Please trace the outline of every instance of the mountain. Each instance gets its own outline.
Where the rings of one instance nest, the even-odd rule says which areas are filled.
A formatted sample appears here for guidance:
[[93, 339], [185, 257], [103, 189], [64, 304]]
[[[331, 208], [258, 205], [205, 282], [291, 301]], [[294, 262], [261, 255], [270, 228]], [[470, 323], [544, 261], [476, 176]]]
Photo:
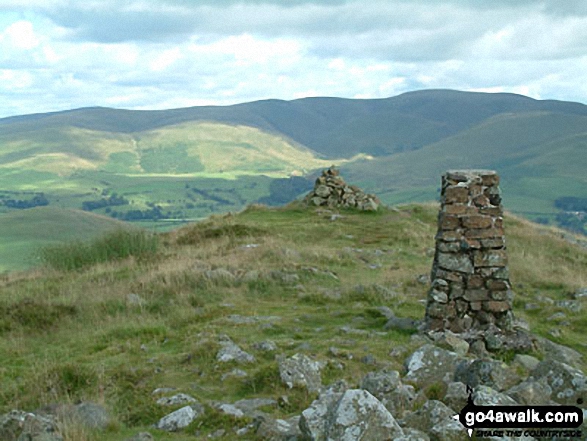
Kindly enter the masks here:
[[360, 100], [333, 98], [308, 98], [290, 101], [267, 100], [228, 106], [210, 106], [168, 110], [138, 111], [97, 107], [0, 119], [0, 215], [42, 204], [73, 209], [84, 209], [123, 220], [169, 228], [184, 220], [204, 218], [216, 212], [238, 211], [253, 201], [281, 205], [309, 190], [318, 170], [334, 164], [340, 166], [347, 181], [379, 196], [387, 204], [435, 200], [443, 171], [454, 168], [491, 168], [501, 173], [505, 209], [542, 222], [565, 226], [585, 233], [587, 193], [587, 106], [579, 103], [532, 99], [521, 95], [476, 93], [445, 90], [422, 90], [384, 99]]

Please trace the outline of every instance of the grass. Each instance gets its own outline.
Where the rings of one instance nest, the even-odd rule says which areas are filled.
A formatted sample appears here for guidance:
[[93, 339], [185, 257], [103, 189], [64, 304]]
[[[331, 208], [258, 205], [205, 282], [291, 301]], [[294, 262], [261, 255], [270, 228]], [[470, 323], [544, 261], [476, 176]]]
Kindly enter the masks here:
[[[299, 389], [289, 390], [279, 380], [275, 353], [266, 354], [255, 349], [253, 344], [271, 339], [278, 348], [276, 353], [288, 356], [301, 352], [326, 363], [322, 379], [325, 385], [342, 378], [355, 387], [366, 373], [384, 367], [402, 371], [404, 355], [415, 347], [408, 332], [384, 331], [385, 320], [376, 307], [389, 306], [397, 316], [423, 318], [427, 286], [417, 281], [418, 276], [429, 273], [436, 229], [436, 205], [409, 205], [374, 213], [342, 211], [342, 217], [332, 221], [328, 212], [294, 204], [277, 210], [255, 205], [238, 214], [213, 216], [205, 221], [159, 235], [159, 248], [147, 251], [152, 259], [112, 258], [83, 265], [75, 270], [45, 268], [26, 273], [5, 275], [0, 282], [0, 413], [16, 408], [33, 410], [47, 403], [89, 400], [104, 404], [115, 418], [107, 432], [77, 435], [81, 428], [69, 427], [69, 439], [108, 440], [121, 441], [141, 431], [149, 430], [160, 440], [203, 438], [221, 428], [227, 430], [223, 439], [234, 439], [233, 427], [244, 427], [248, 421], [225, 417], [208, 405], [213, 401], [232, 402], [244, 398], [289, 396], [289, 405], [265, 409], [272, 417], [285, 418], [299, 414], [316, 396]], [[545, 319], [560, 308], [542, 303], [545, 296], [555, 301], [570, 298], [575, 290], [587, 284], [587, 251], [562, 240], [557, 232], [508, 215], [506, 225], [512, 280], [516, 294], [516, 315], [528, 321], [533, 331], [547, 337], [556, 324]], [[157, 406], [151, 392], [158, 387], [170, 387], [191, 395], [207, 406], [207, 416], [195, 421], [186, 431], [168, 435], [149, 427], [171, 410]], [[218, 363], [215, 358], [223, 333], [258, 359], [255, 363], [244, 365]], [[565, 311], [570, 325], [562, 328], [558, 341], [586, 354], [583, 338], [587, 325], [581, 314]], [[422, 391], [431, 398], [442, 394], [441, 384]], [[258, 319], [240, 325], [231, 320], [234, 314]], [[245, 378], [227, 376], [236, 366], [248, 373]], [[542, 307], [537, 311], [526, 311], [523, 304], [537, 301]], [[228, 271], [233, 277], [210, 277], [214, 270]], [[375, 366], [360, 361], [368, 354], [376, 360]], [[107, 241], [97, 241], [91, 247], [102, 248]], [[128, 294], [140, 295], [141, 302], [132, 301]], [[329, 351], [332, 346], [339, 349], [337, 357]]]
[[40, 258], [42, 263], [56, 270], [72, 271], [103, 262], [118, 260], [130, 257], [139, 258], [151, 257], [156, 253], [158, 246], [158, 237], [141, 230], [136, 231], [118, 230], [96, 239], [88, 244], [81, 241], [49, 246], [42, 249], [40, 253]]

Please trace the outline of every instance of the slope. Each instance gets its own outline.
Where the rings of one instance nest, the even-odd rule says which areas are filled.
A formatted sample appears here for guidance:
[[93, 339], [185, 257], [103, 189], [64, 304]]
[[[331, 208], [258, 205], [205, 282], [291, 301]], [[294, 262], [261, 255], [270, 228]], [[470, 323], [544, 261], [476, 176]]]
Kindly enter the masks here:
[[35, 252], [42, 246], [74, 240], [87, 240], [101, 235], [108, 231], [123, 228], [132, 228], [131, 225], [106, 217], [78, 210], [72, 210], [49, 207], [38, 207], [0, 215], [0, 273], [7, 271], [21, 270], [36, 264]]

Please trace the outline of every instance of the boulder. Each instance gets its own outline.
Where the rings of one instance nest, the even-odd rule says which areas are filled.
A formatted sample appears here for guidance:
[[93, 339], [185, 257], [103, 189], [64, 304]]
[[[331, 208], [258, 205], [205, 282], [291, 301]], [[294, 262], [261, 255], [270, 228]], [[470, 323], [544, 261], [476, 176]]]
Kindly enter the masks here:
[[186, 394], [181, 393], [170, 397], [163, 397], [157, 400], [157, 404], [164, 406], [171, 406], [184, 405], [188, 404], [197, 403], [196, 399]]
[[547, 383], [544, 379], [536, 380], [531, 378], [512, 387], [506, 391], [506, 394], [511, 397], [517, 402], [523, 405], [545, 405], [549, 403], [552, 392], [552, 388]]
[[542, 380], [551, 388], [552, 392], [551, 399], [560, 404], [576, 405], [579, 398], [583, 401], [581, 407], [587, 405], [583, 400], [587, 393], [587, 377], [579, 370], [567, 364], [553, 360], [546, 360], [539, 363], [537, 367], [531, 372], [531, 378], [538, 380]]
[[480, 385], [475, 388], [473, 392], [473, 401], [475, 405], [482, 406], [512, 405], [517, 405], [518, 403], [514, 399], [507, 395], [503, 393], [499, 392], [495, 390], [490, 387], [484, 385]]
[[502, 391], [514, 385], [521, 379], [503, 363], [495, 360], [482, 359], [478, 359], [471, 362], [467, 361], [463, 361], [459, 363], [455, 371], [454, 380], [466, 384], [473, 388], [479, 385], [485, 385], [497, 390]]
[[303, 354], [298, 353], [288, 358], [279, 358], [278, 363], [281, 381], [290, 389], [296, 386], [305, 388], [310, 392], [315, 392], [320, 390], [321, 386], [321, 376], [320, 372], [322, 367], [321, 363], [313, 360]]
[[248, 353], [244, 351], [229, 338], [225, 336], [220, 342], [221, 348], [218, 352], [216, 356], [217, 361], [224, 363], [233, 361], [239, 363], [251, 363], [255, 361], [255, 357]]
[[404, 379], [409, 381], [421, 388], [443, 381], [447, 382], [452, 381], [457, 363], [463, 359], [454, 352], [443, 349], [431, 344], [426, 344], [414, 352], [406, 359], [405, 364], [407, 372]]
[[326, 421], [326, 428], [327, 440], [346, 441], [360, 440], [365, 441], [378, 441], [390, 439], [403, 435], [403, 431], [394, 418], [387, 410], [382, 403], [367, 391], [358, 389], [353, 389], [346, 391], [329, 412]]
[[318, 398], [312, 402], [310, 406], [302, 412], [299, 423], [300, 429], [305, 439], [319, 441], [327, 440], [326, 423], [326, 419], [330, 411], [342, 396], [347, 387], [343, 380], [332, 385], [325, 390], [321, 392]]
[[175, 411], [160, 419], [158, 423], [156, 424], [156, 428], [162, 430], [169, 432], [174, 432], [181, 429], [186, 427], [194, 421], [199, 415], [191, 406], [186, 406]]

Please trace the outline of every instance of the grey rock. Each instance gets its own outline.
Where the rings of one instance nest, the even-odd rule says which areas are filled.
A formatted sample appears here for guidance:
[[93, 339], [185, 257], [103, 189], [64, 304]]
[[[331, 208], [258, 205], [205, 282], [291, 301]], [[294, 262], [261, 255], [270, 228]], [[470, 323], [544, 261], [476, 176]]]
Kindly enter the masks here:
[[152, 435], [148, 432], [141, 432], [136, 435], [130, 438], [126, 439], [126, 441], [153, 441], [154, 439]]
[[423, 406], [416, 411], [411, 413], [404, 418], [404, 425], [417, 429], [429, 434], [432, 428], [447, 420], [452, 420], [452, 417], [457, 413], [440, 401], [436, 400], [430, 400], [425, 402]]
[[86, 428], [104, 430], [107, 426], [110, 420], [110, 416], [104, 407], [98, 404], [89, 402], [84, 402], [75, 406], [73, 414], [74, 418]]
[[462, 356], [466, 354], [469, 350], [469, 344], [467, 341], [456, 334], [448, 330], [445, 331], [432, 333], [430, 335], [433, 340], [434, 340], [436, 345], [454, 352]]
[[513, 362], [521, 366], [528, 371], [534, 370], [540, 362], [540, 360], [530, 355], [524, 354], [515, 354]]
[[549, 404], [552, 392], [551, 388], [544, 379], [536, 380], [531, 378], [514, 386], [506, 391], [506, 394], [511, 397], [517, 402], [524, 405], [544, 405]]
[[260, 342], [253, 344], [253, 348], [260, 351], [265, 352], [273, 352], [277, 350], [277, 346], [276, 343], [270, 340]]
[[[553, 360], [546, 360], [539, 363], [537, 367], [531, 372], [531, 377], [537, 380], [544, 380], [548, 386], [552, 389], [552, 394], [551, 398], [558, 403], [563, 404], [576, 405], [579, 398], [583, 399], [587, 394], [587, 377], [579, 370], [569, 365]], [[586, 406], [585, 402], [582, 406]]]
[[574, 297], [575, 299], [579, 300], [587, 298], [587, 287], [584, 287], [579, 289], [575, 292]]
[[406, 359], [405, 364], [407, 372], [405, 379], [417, 385], [418, 387], [423, 388], [437, 382], [446, 381], [451, 381], [454, 375], [455, 368], [460, 358], [456, 353], [443, 349], [431, 344], [426, 344], [417, 350]]
[[54, 416], [48, 415], [38, 415], [18, 410], [14, 410], [6, 414], [0, 416], [0, 439], [4, 441], [63, 441], [62, 436], [57, 433], [57, 422]]
[[222, 381], [232, 377], [235, 378], [244, 378], [248, 376], [247, 372], [246, 372], [241, 369], [234, 369], [229, 372], [222, 375], [221, 377]]
[[230, 339], [225, 337], [220, 343], [221, 347], [216, 356], [217, 361], [224, 363], [233, 361], [239, 363], [251, 363], [255, 361], [255, 357], [248, 353], [244, 351]]
[[172, 392], [173, 392], [177, 389], [173, 388], [164, 387], [162, 388], [158, 388], [154, 390], [153, 389], [152, 395], [159, 395], [166, 394]]
[[244, 412], [233, 404], [228, 404], [224, 403], [226, 404], [221, 404], [217, 406], [217, 409], [226, 414], [229, 415], [233, 416], [237, 418], [240, 418], [244, 416]]
[[270, 441], [294, 441], [300, 439], [302, 435], [299, 426], [299, 415], [286, 420], [282, 419], [274, 419], [266, 417], [260, 419], [256, 432], [258, 439]]
[[403, 430], [404, 434], [394, 439], [394, 441], [430, 441], [429, 436], [425, 433], [414, 428], [404, 427]]
[[157, 400], [157, 404], [164, 406], [170, 406], [185, 405], [194, 403], [198, 403], [196, 399], [184, 393], [180, 393], [170, 397], [163, 397]]
[[556, 343], [541, 337], [536, 337], [537, 343], [539, 349], [543, 354], [545, 360], [552, 360], [559, 361], [574, 367], [581, 367], [582, 355], [574, 349]]
[[395, 391], [401, 384], [401, 380], [399, 372], [394, 370], [383, 370], [381, 371], [368, 373], [361, 381], [361, 389], [367, 390], [373, 395], [380, 400]]
[[233, 403], [234, 407], [235, 407], [243, 412], [245, 416], [254, 417], [264, 413], [259, 411], [259, 408], [266, 407], [272, 407], [277, 405], [277, 400], [270, 398], [254, 398], [252, 399], [243, 399]]
[[390, 317], [384, 327], [385, 330], [391, 330], [412, 331], [416, 331], [422, 322], [421, 320], [417, 320], [407, 317], [398, 317], [394, 316]]
[[392, 415], [387, 410], [382, 403], [367, 391], [358, 389], [352, 389], [345, 392], [330, 411], [326, 419], [326, 426], [327, 440], [346, 441], [378, 441], [390, 439], [403, 435], [403, 431]]
[[305, 439], [320, 441], [326, 440], [327, 435], [326, 422], [327, 417], [330, 411], [342, 396], [347, 387], [343, 380], [330, 386], [325, 390], [321, 392], [318, 398], [312, 402], [310, 406], [302, 412], [299, 423], [300, 429]]
[[437, 255], [437, 263], [440, 268], [451, 271], [455, 271], [472, 274], [474, 269], [473, 268], [473, 264], [471, 260], [468, 255], [448, 253], [443, 253], [439, 252]]
[[475, 405], [482, 406], [510, 405], [516, 405], [518, 404], [514, 399], [503, 393], [497, 391], [488, 386], [480, 385], [475, 388], [473, 392], [473, 400]]
[[495, 360], [489, 360], [477, 359], [472, 362], [464, 361], [459, 363], [455, 371], [454, 380], [461, 382], [473, 388], [479, 385], [485, 385], [497, 390], [502, 391], [510, 387], [519, 382], [520, 378], [503, 363]]
[[287, 385], [290, 389], [295, 386], [304, 387], [310, 392], [318, 391], [321, 387], [321, 374], [322, 364], [309, 358], [305, 355], [298, 353], [288, 358], [280, 358], [278, 362], [280, 377], [283, 383]]
[[445, 419], [430, 429], [430, 435], [433, 440], [442, 441], [470, 441], [470, 438], [464, 426], [458, 421], [451, 418], [449, 419]]
[[582, 303], [578, 300], [562, 300], [555, 302], [556, 306], [560, 307], [574, 313], [579, 312], [581, 311], [582, 307]]
[[460, 411], [467, 403], [469, 394], [468, 396], [467, 388], [465, 384], [461, 382], [455, 381], [456, 382], [451, 382], [447, 385], [447, 389], [444, 397], [442, 400], [447, 406], [453, 409]]
[[156, 424], [156, 428], [164, 431], [173, 432], [179, 430], [188, 426], [192, 422], [199, 416], [194, 410], [191, 406], [186, 406], [173, 412], [164, 417]]

